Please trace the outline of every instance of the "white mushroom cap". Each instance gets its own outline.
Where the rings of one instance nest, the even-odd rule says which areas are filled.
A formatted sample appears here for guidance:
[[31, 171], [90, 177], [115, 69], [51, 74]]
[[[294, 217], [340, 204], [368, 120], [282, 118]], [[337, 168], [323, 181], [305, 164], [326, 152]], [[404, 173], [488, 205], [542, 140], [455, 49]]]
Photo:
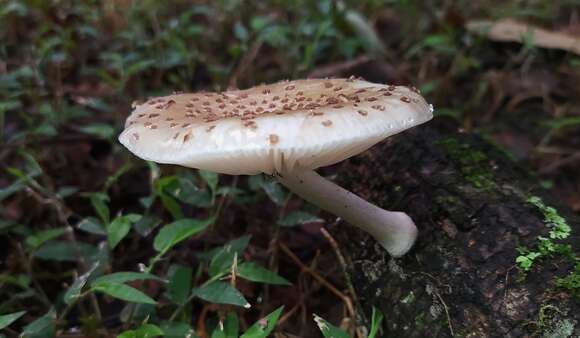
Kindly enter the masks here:
[[387, 137], [431, 119], [433, 109], [415, 89], [401, 86], [388, 86], [351, 78], [347, 79], [313, 79], [281, 82], [269, 85], [261, 85], [250, 89], [211, 93], [177, 94], [151, 99], [137, 106], [126, 122], [126, 128], [118, 139], [132, 152], [143, 159], [230, 174], [248, 174], [284, 172], [300, 169], [312, 169], [333, 164], [360, 153]]

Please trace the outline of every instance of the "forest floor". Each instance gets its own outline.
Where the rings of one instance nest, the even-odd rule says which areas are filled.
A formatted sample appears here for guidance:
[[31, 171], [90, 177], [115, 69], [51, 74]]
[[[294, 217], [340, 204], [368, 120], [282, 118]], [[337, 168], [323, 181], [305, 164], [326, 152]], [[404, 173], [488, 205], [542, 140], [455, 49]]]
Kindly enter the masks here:
[[[10, 337], [24, 330], [31, 336], [50, 333], [64, 337], [111, 336], [152, 322], [167, 331], [194, 329], [199, 336], [210, 336], [218, 322], [238, 322], [241, 331], [284, 304], [276, 331], [303, 337], [320, 336], [313, 313], [352, 332], [355, 320], [343, 275], [328, 234], [320, 230], [333, 225], [332, 220], [264, 176], [233, 177], [141, 161], [116, 142], [133, 101], [177, 91], [220, 90], [306, 77], [336, 77], [361, 76], [369, 81], [416, 86], [435, 108], [435, 115], [456, 118], [464, 133], [477, 133], [504, 149], [516, 161], [529, 170], [579, 215], [580, 209], [580, 51], [570, 49], [567, 38], [580, 33], [580, 7], [572, 1], [434, 1], [291, 1], [181, 0], [176, 2], [115, 0], [91, 1], [51, 1], [11, 0], [0, 3], [0, 331], [3, 322], [11, 324], [3, 333]], [[197, 226], [212, 216], [217, 220], [186, 241], [175, 244], [163, 254], [156, 243], [161, 229], [180, 221]], [[482, 26], [482, 20], [505, 20], [512, 30], [526, 23], [520, 42], [501, 42]], [[224, 302], [203, 288], [211, 278], [227, 280], [229, 297]], [[123, 271], [152, 273], [107, 284], [94, 282], [97, 277]], [[237, 258], [248, 267], [248, 278], [236, 279], [221, 270]], [[135, 289], [134, 299], [120, 299], [108, 286]], [[22, 312], [13, 323], [1, 315]], [[254, 262], [276, 274], [250, 269]], [[546, 41], [563, 43], [546, 47]]]

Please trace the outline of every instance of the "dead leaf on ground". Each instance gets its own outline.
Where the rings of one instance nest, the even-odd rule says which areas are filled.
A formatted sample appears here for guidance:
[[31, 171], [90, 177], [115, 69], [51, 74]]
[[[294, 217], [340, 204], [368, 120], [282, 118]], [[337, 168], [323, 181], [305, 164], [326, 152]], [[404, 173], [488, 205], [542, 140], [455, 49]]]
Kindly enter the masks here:
[[490, 20], [479, 20], [469, 21], [466, 25], [467, 30], [473, 33], [485, 36], [491, 40], [496, 41], [509, 42], [530, 43], [536, 47], [551, 49], [558, 49], [574, 53], [580, 56], [580, 38], [575, 37], [562, 32], [549, 30], [541, 28], [509, 18], [494, 22]]

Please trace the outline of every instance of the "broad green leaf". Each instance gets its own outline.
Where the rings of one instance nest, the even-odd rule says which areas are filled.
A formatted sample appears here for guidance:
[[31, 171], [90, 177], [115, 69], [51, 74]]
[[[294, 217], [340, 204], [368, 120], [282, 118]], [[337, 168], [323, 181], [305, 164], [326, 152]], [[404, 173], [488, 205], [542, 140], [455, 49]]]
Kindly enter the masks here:
[[215, 192], [218, 184], [218, 174], [214, 172], [203, 170], [199, 170], [199, 173], [201, 177], [208, 185], [208, 186], [212, 192]]
[[154, 216], [148, 215], [143, 215], [140, 220], [134, 223], [133, 226], [134, 230], [138, 232], [141, 236], [145, 237], [149, 235], [161, 222], [161, 219], [158, 218]]
[[381, 326], [381, 323], [384, 317], [382, 312], [373, 306], [372, 311], [372, 316], [370, 332], [369, 333], [368, 338], [374, 338], [376, 337]]
[[47, 314], [37, 319], [23, 328], [21, 335], [26, 338], [50, 338], [55, 336], [55, 328], [56, 314], [54, 310], [50, 310]]
[[237, 256], [235, 251], [233, 251], [231, 245], [226, 245], [214, 255], [210, 263], [208, 271], [211, 278], [217, 277], [227, 273], [231, 268], [234, 261], [234, 257]]
[[293, 211], [288, 214], [282, 219], [277, 222], [280, 226], [292, 226], [299, 225], [307, 223], [316, 222], [322, 222], [323, 219], [315, 215], [302, 211]]
[[78, 187], [68, 186], [62, 186], [64, 187], [60, 187], [56, 193], [56, 196], [62, 199], [70, 196], [74, 194], [79, 191], [79, 188]]
[[164, 338], [198, 338], [194, 331], [189, 324], [181, 322], [164, 322], [161, 326], [161, 328], [164, 333]]
[[110, 283], [104, 282], [93, 286], [92, 290], [104, 293], [112, 297], [130, 302], [138, 303], [151, 304], [156, 304], [155, 300], [154, 300], [139, 290], [127, 285], [119, 283]]
[[82, 257], [89, 258], [94, 257], [98, 252], [97, 248], [87, 243], [81, 242], [77, 242], [74, 244], [70, 242], [64, 241], [50, 240], [52, 241], [47, 242], [34, 252], [34, 257], [35, 257], [47, 260], [64, 261], [76, 261], [81, 257], [78, 257], [79, 253]]
[[286, 194], [277, 181], [268, 179], [262, 182], [261, 187], [267, 195], [276, 205], [281, 206], [285, 203], [286, 198]]
[[223, 324], [225, 336], [227, 338], [238, 338], [239, 336], [239, 320], [237, 314], [234, 312], [229, 312], [226, 316], [226, 317]]
[[129, 324], [134, 324], [136, 325], [144, 322], [151, 318], [157, 318], [156, 309], [156, 305], [147, 303], [127, 303], [123, 308], [120, 313], [119, 318], [122, 323]]
[[128, 214], [130, 215], [120, 216], [116, 217], [107, 227], [107, 237], [110, 249], [114, 249], [123, 238], [128, 234], [131, 227], [131, 224], [139, 220], [142, 216], [134, 214]]
[[255, 323], [249, 328], [244, 333], [240, 338], [264, 338], [268, 337], [275, 327], [278, 320], [285, 306], [282, 306], [277, 309], [265, 317], [259, 320]]
[[129, 330], [124, 332], [117, 336], [117, 338], [147, 338], [158, 337], [163, 335], [163, 331], [157, 326], [153, 324], [142, 324], [138, 329], [134, 330]]
[[96, 136], [105, 139], [111, 139], [115, 136], [116, 132], [114, 128], [111, 125], [102, 123], [95, 123], [80, 127], [79, 130], [84, 133]]
[[334, 326], [322, 318], [315, 314], [314, 315], [314, 320], [325, 338], [350, 338], [349, 334], [339, 328]]
[[169, 224], [162, 228], [154, 239], [154, 247], [156, 251], [164, 253], [177, 244], [182, 241], [202, 231], [210, 225], [214, 220], [213, 216], [205, 220], [187, 219], [182, 219]]
[[9, 314], [4, 315], [0, 315], [0, 330], [1, 330], [7, 327], [17, 320], [27, 312], [25, 311], [19, 311], [21, 312], [17, 312]]
[[160, 281], [161, 279], [153, 274], [138, 272], [117, 272], [107, 275], [101, 276], [92, 281], [91, 285], [95, 286], [99, 284], [106, 283], [123, 283], [135, 281], [140, 280], [155, 280]]
[[117, 338], [137, 338], [137, 334], [136, 334], [135, 330], [128, 330], [123, 332], [121, 332], [118, 336], [117, 334]]
[[203, 253], [197, 254], [198, 257], [203, 260], [207, 260], [211, 261], [215, 255], [222, 251], [224, 247], [228, 246], [231, 247], [232, 251], [237, 253], [238, 257], [240, 257], [247, 247], [251, 238], [251, 235], [245, 235], [230, 241], [223, 246], [215, 248]]
[[50, 229], [37, 232], [31, 235], [26, 238], [25, 242], [30, 248], [34, 249], [39, 247], [46, 242], [50, 240], [58, 237], [62, 235], [67, 232], [67, 227], [61, 227], [59, 228]]
[[100, 219], [104, 224], [108, 224], [110, 221], [110, 212], [107, 203], [109, 199], [108, 195], [101, 193], [93, 193], [90, 197], [91, 203]]
[[210, 338], [226, 338], [226, 335], [223, 329], [218, 325], [212, 332]]
[[98, 269], [100, 264], [96, 263], [91, 269], [82, 275], [77, 278], [69, 288], [68, 288], [63, 297], [64, 302], [69, 305], [73, 303], [76, 299], [80, 297], [82, 290], [93, 273]]
[[151, 324], [143, 324], [136, 330], [138, 338], [146, 338], [162, 336], [163, 335], [163, 331], [157, 325]]
[[193, 271], [191, 267], [189, 267], [178, 265], [171, 265], [168, 271], [168, 278], [169, 280], [167, 296], [173, 302], [180, 305], [184, 305], [191, 292]]
[[167, 194], [163, 193], [163, 194], [159, 195], [159, 197], [164, 207], [170, 212], [174, 219], [179, 219], [183, 218], [183, 214], [181, 210], [181, 207], [175, 198]]
[[251, 306], [240, 292], [234, 288], [234, 287], [227, 283], [219, 281], [215, 281], [206, 285], [193, 289], [192, 292], [194, 296], [212, 303], [221, 304], [229, 304], [233, 305], [242, 306], [246, 308], [250, 308]]
[[244, 262], [238, 266], [237, 271], [237, 275], [245, 279], [250, 281], [269, 284], [282, 285], [292, 285], [289, 281], [275, 273], [255, 263], [251, 262]]
[[97, 235], [106, 235], [107, 233], [105, 228], [103, 227], [98, 219], [94, 217], [87, 217], [82, 220], [77, 224], [77, 228], [86, 232]]

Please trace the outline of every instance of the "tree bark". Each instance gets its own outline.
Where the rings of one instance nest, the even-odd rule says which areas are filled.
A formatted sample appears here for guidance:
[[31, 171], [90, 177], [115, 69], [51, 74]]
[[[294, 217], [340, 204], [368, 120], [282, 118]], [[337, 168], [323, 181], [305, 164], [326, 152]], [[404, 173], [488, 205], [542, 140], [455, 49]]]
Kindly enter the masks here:
[[[331, 229], [347, 262], [346, 273], [355, 292], [363, 322], [368, 322], [373, 305], [385, 314], [382, 337], [580, 337], [580, 306], [578, 289], [558, 287], [556, 281], [574, 273], [573, 254], [578, 254], [580, 219], [553, 197], [534, 176], [516, 164], [497, 147], [477, 136], [458, 132], [455, 124], [443, 119], [436, 120], [391, 138], [368, 151], [338, 166], [337, 183], [385, 209], [408, 212], [419, 228], [419, 238], [413, 249], [401, 259], [392, 259], [372, 238], [356, 228], [343, 224]], [[572, 229], [570, 237], [552, 243], [571, 245], [572, 253], [543, 255], [534, 261], [529, 272], [525, 273], [516, 263], [519, 247], [538, 252], [538, 236], [547, 237], [552, 225], [546, 222], [546, 211], [528, 200], [537, 196], [545, 206], [553, 207]]]

